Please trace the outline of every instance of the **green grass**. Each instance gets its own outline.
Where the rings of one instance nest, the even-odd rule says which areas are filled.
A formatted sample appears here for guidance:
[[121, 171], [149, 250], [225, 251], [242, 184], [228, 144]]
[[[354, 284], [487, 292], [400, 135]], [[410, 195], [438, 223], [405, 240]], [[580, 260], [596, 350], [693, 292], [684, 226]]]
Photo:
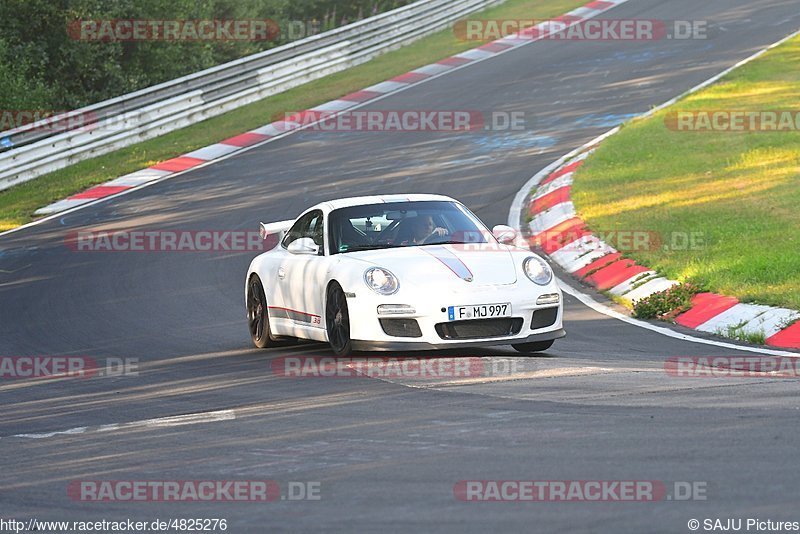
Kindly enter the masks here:
[[[289, 112], [303, 110], [339, 97], [457, 53], [479, 46], [483, 42], [459, 40], [449, 28], [401, 49], [381, 56], [367, 63], [304, 85], [186, 128], [95, 158], [87, 160], [0, 192], [0, 232], [31, 221], [35, 210], [89, 187], [267, 124]], [[558, 16], [584, 4], [586, 0], [509, 0], [503, 4], [470, 17], [486, 19], [540, 19]]]
[[593, 230], [603, 232], [614, 230], [642, 230], [658, 232], [666, 243], [674, 232], [681, 234], [701, 233], [705, 244], [690, 250], [664, 249], [626, 252], [630, 257], [676, 280], [695, 284], [704, 289], [735, 296], [744, 301], [800, 309], [800, 132], [691, 132], [670, 130], [664, 121], [669, 111], [739, 110], [798, 110], [800, 99], [800, 38], [795, 38], [727, 76], [718, 83], [647, 119], [631, 121], [621, 132], [605, 141], [577, 174], [572, 195], [577, 208]]
[[719, 329], [716, 333], [719, 335], [737, 340], [754, 344], [765, 344], [766, 338], [764, 331], [750, 332], [746, 332], [743, 328], [744, 324], [738, 324], [740, 325], [728, 326], [724, 331]]

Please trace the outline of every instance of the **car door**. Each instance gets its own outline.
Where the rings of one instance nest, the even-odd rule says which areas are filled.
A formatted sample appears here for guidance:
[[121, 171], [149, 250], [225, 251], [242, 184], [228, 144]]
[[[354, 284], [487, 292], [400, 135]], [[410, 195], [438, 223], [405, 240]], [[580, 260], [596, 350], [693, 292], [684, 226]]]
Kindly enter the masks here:
[[[281, 307], [270, 311], [271, 316], [279, 317], [289, 320], [295, 327], [308, 328], [324, 328], [322, 319], [323, 315], [321, 295], [324, 290], [324, 275], [325, 271], [324, 216], [322, 210], [315, 210], [302, 216], [285, 235], [281, 245], [286, 252], [277, 273]], [[314, 252], [299, 245], [308, 243], [309, 238], [318, 249]]]

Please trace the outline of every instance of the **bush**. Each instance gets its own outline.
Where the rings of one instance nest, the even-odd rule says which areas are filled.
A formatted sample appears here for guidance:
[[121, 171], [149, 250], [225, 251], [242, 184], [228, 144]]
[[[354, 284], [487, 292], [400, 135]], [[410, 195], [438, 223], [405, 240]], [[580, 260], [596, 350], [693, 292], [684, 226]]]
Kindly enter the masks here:
[[[0, 101], [2, 105], [1, 110], [23, 110], [46, 109], [50, 99], [47, 88], [41, 78], [35, 74], [37, 69], [30, 59], [24, 57], [15, 59], [6, 42], [0, 37]], [[7, 125], [3, 122], [0, 130], [4, 130]]]
[[634, 317], [642, 319], [649, 319], [672, 320], [677, 316], [691, 308], [691, 299], [701, 290], [692, 284], [684, 283], [675, 286], [665, 291], [653, 294], [645, 298], [634, 303], [633, 313]]
[[0, 8], [0, 109], [68, 110], [88, 105], [147, 87], [274, 47], [286, 41], [283, 35], [279, 41], [235, 41], [189, 42], [185, 41], [113, 42], [83, 42], [70, 37], [67, 30], [69, 24], [79, 20], [142, 19], [190, 20], [195, 19], [239, 20], [244, 19], [272, 19], [282, 27], [291, 20], [318, 21], [320, 31], [333, 28], [361, 18], [408, 4], [410, 0], [203, 0], [1, 0]]

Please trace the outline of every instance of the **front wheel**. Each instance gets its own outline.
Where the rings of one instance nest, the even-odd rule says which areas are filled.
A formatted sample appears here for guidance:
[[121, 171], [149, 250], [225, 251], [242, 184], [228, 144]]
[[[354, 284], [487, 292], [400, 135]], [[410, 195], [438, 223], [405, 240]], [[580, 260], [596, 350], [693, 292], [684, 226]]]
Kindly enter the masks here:
[[268, 312], [267, 302], [262, 284], [258, 276], [253, 274], [248, 285], [247, 301], [248, 323], [251, 338], [254, 344], [258, 348], [267, 348], [275, 344], [271, 337]]
[[521, 353], [527, 354], [545, 351], [551, 347], [554, 343], [554, 340], [547, 341], [537, 342], [531, 343], [517, 344], [511, 345], [514, 349]]
[[326, 299], [326, 325], [329, 342], [332, 349], [336, 355], [341, 357], [350, 355], [352, 348], [350, 336], [350, 331], [349, 314], [347, 304], [346, 297], [342, 289], [337, 283], [332, 283], [328, 289]]

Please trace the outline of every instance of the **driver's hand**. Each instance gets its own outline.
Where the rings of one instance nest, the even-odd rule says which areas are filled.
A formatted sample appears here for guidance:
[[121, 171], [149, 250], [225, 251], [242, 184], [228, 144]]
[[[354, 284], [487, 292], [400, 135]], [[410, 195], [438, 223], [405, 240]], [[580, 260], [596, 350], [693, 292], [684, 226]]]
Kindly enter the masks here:
[[449, 235], [449, 231], [447, 229], [440, 227], [438, 227], [434, 229], [434, 230], [431, 234], [431, 236], [437, 236], [441, 237], [444, 236]]

